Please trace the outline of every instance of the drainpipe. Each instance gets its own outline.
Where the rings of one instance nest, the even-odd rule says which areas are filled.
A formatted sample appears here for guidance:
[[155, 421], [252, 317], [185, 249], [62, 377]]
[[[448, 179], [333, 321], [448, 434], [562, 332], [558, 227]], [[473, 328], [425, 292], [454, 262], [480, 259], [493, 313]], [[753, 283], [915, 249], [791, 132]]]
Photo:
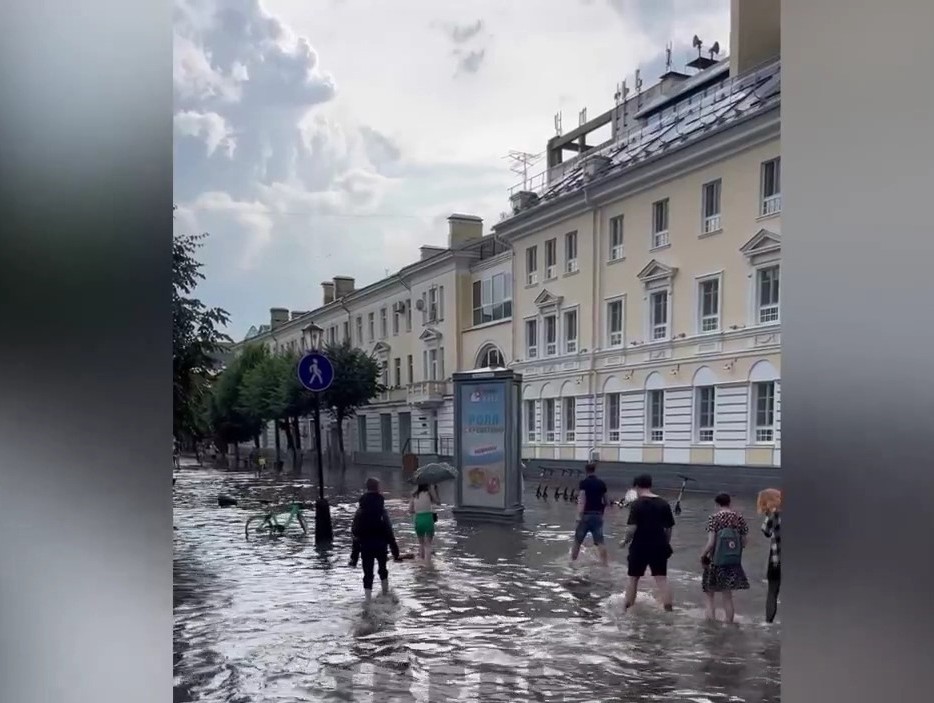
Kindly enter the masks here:
[[[592, 461], [594, 455], [597, 451], [596, 444], [596, 434], [597, 386], [595, 354], [600, 344], [601, 331], [600, 324], [602, 278], [601, 253], [603, 249], [599, 214], [600, 208], [593, 206], [592, 214], [593, 248], [592, 304], [592, 343], [590, 347], [590, 367], [588, 375], [592, 405], [592, 412], [591, 417], [593, 444], [588, 453], [588, 460]], [[591, 205], [589, 190], [585, 186], [584, 193], [584, 200], [586, 205]]]

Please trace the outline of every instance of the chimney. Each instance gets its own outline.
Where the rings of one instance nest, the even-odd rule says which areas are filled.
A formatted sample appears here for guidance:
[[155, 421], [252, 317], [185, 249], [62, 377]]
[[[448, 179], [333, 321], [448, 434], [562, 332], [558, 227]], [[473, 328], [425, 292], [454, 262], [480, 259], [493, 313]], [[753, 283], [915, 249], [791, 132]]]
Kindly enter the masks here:
[[355, 278], [344, 276], [336, 276], [333, 278], [334, 292], [335, 299], [342, 298], [355, 291]]
[[513, 210], [513, 214], [517, 214], [538, 204], [539, 200], [539, 196], [535, 193], [530, 191], [517, 191], [511, 195], [509, 199]]
[[758, 65], [780, 56], [781, 39], [780, 34], [780, 2], [776, 0], [731, 0], [730, 71], [731, 78], [739, 75]]
[[285, 308], [270, 308], [270, 328], [274, 330], [289, 321], [289, 310]]
[[436, 255], [445, 252], [447, 248], [428, 245], [423, 245], [425, 246], [420, 247], [420, 260], [423, 261]]
[[448, 248], [453, 249], [458, 248], [473, 240], [482, 238], [483, 234], [483, 221], [480, 217], [455, 213], [448, 218], [449, 228], [449, 233]]
[[609, 169], [612, 164], [611, 157], [599, 154], [592, 154], [583, 159], [582, 166], [585, 181], [590, 181], [597, 178]]
[[323, 291], [323, 305], [327, 305], [335, 300], [335, 282], [322, 282], [321, 284]]
[[291, 320], [293, 321], [298, 319], [305, 315], [309, 314], [308, 313], [307, 311], [291, 311]]

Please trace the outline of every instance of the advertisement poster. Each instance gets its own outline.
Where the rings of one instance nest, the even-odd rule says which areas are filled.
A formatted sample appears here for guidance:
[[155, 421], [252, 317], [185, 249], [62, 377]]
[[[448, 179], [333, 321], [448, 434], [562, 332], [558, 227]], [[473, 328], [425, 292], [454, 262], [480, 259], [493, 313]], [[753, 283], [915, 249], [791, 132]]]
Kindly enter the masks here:
[[505, 509], [506, 505], [506, 384], [499, 383], [464, 384], [461, 393], [461, 429], [462, 435], [460, 460], [463, 504], [468, 506]]

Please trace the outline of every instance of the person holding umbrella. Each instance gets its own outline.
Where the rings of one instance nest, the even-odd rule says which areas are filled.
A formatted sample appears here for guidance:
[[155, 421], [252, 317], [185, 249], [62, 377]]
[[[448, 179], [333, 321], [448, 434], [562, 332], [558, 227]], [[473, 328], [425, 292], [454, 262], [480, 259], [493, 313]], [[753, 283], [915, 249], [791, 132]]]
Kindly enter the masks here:
[[419, 544], [419, 559], [429, 564], [431, 560], [431, 553], [435, 522], [437, 518], [434, 507], [440, 504], [440, 499], [437, 493], [437, 486], [424, 483], [419, 483], [409, 503], [409, 511], [413, 516], [415, 533]]
[[437, 520], [436, 507], [441, 503], [437, 488], [438, 483], [456, 478], [457, 474], [456, 469], [448, 464], [442, 463], [430, 463], [417, 470], [411, 480], [418, 486], [410, 501], [409, 510], [413, 517], [414, 526], [419, 545], [419, 558], [427, 562], [431, 561], [432, 544]]

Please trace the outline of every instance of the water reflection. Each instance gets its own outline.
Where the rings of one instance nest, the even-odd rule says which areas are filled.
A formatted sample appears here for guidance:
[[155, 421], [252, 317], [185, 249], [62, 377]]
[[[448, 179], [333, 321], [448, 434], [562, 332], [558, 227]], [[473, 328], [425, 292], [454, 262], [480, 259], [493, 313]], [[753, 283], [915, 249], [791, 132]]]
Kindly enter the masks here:
[[[304, 482], [278, 484], [248, 476], [195, 470], [182, 472], [175, 487], [175, 701], [358, 701], [375, 700], [593, 701], [602, 700], [715, 701], [779, 701], [779, 627], [762, 625], [767, 544], [753, 535], [746, 560], [752, 588], [736, 597], [738, 625], [732, 627], [704, 622], [697, 561], [710, 500], [688, 497], [675, 534], [675, 551], [669, 571], [676, 595], [676, 613], [665, 613], [655, 605], [647, 582], [632, 613], [622, 614], [620, 594], [625, 580], [624, 554], [616, 547], [627, 514], [611, 508], [606, 525], [612, 564], [601, 568], [593, 550], [586, 549], [573, 569], [566, 560], [574, 516], [572, 503], [536, 500], [534, 483], [526, 487], [526, 515], [522, 525], [458, 524], [445, 509], [439, 517], [435, 564], [390, 563], [390, 581], [399, 601], [362, 602], [362, 572], [348, 567], [350, 523], [360, 485], [371, 471], [349, 470], [346, 491], [332, 501], [336, 545], [330, 550], [316, 550], [312, 540], [293, 536], [272, 540], [243, 540], [243, 521], [263, 500], [314, 499], [317, 486]], [[402, 552], [416, 550], [406, 506], [408, 487], [397, 472], [381, 476]], [[229, 492], [241, 501], [237, 508], [218, 508], [216, 494]], [[752, 518], [753, 506], [741, 503], [738, 507]], [[447, 504], [453, 499], [448, 485], [441, 494]]]

